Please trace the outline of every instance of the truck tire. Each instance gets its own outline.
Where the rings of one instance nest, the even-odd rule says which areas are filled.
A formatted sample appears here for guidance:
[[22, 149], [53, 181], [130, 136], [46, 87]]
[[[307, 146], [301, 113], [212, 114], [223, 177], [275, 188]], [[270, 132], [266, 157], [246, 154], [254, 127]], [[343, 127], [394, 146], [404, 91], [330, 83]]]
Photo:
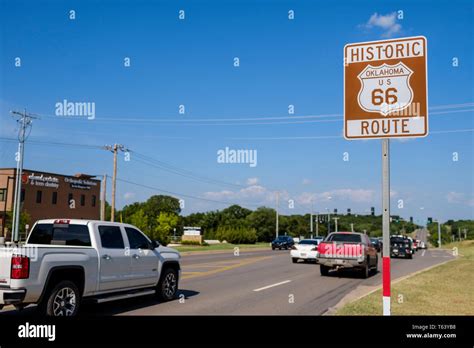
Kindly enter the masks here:
[[375, 261], [375, 265], [373, 269], [372, 267], [372, 273], [373, 275], [377, 274], [378, 270], [378, 255], [376, 255]]
[[363, 279], [367, 279], [369, 276], [369, 266], [368, 261], [369, 263], [368, 259], [364, 267], [361, 269], [360, 274]]
[[407, 257], [408, 259], [412, 259], [413, 257], [413, 255], [412, 254], [408, 254]]
[[159, 299], [163, 301], [169, 301], [175, 298], [178, 288], [178, 272], [173, 268], [166, 268], [163, 273], [157, 286], [156, 293]]
[[54, 286], [47, 292], [43, 301], [39, 306], [41, 312], [48, 316], [76, 316], [78, 312], [81, 300], [81, 296], [78, 288], [74, 282], [67, 280], [63, 280]]
[[292, 262], [295, 263], [299, 262], [298, 261], [298, 258], [292, 258]]
[[320, 265], [320, 270], [321, 276], [328, 276], [329, 272], [329, 267], [322, 265]]

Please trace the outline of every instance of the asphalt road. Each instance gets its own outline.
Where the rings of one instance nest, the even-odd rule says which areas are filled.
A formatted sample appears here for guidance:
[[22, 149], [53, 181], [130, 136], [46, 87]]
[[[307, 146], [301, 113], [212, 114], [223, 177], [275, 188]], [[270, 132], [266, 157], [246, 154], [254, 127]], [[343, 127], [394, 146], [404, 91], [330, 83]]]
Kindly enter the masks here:
[[[336, 304], [347, 294], [360, 285], [372, 286], [381, 284], [381, 272], [367, 279], [361, 279], [349, 272], [331, 274], [327, 277], [320, 276], [319, 266], [312, 263], [292, 263], [288, 251], [277, 251], [266, 250], [258, 251], [241, 252], [239, 257], [230, 252], [215, 254], [187, 255], [182, 258], [183, 271], [178, 300], [162, 303], [150, 296], [101, 304], [85, 304], [81, 311], [81, 316], [116, 315], [296, 315], [320, 315]], [[434, 250], [419, 250], [412, 259], [392, 259], [392, 280], [448, 260], [453, 257], [447, 252]], [[26, 315], [34, 313], [34, 308], [28, 308], [20, 312], [4, 309], [0, 315]]]

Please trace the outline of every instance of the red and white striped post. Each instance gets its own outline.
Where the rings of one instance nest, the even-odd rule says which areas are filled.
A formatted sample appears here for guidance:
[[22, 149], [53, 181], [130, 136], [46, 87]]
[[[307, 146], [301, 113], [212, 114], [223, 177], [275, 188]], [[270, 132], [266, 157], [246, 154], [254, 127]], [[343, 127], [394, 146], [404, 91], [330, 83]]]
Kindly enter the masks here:
[[386, 138], [382, 140], [382, 202], [383, 216], [382, 214], [383, 222], [383, 259], [382, 268], [383, 290], [383, 315], [391, 315], [391, 296], [390, 257], [390, 172], [389, 149], [389, 139]]

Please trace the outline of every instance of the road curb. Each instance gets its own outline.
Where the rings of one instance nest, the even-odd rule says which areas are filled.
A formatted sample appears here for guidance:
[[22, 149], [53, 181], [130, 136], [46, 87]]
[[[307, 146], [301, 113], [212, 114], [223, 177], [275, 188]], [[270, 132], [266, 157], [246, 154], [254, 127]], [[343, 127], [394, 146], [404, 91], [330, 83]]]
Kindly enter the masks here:
[[[382, 285], [372, 286], [360, 285], [348, 294], [343, 297], [335, 306], [329, 307], [327, 311], [321, 315], [335, 315], [337, 311], [347, 304], [354, 302], [363, 298], [381, 289], [382, 289]], [[428, 267], [405, 276], [403, 276], [392, 281], [392, 285], [396, 284], [404, 280], [412, 277], [418, 274], [428, 271], [432, 269], [453, 261], [460, 258], [457, 256], [452, 259], [447, 260], [438, 264]], [[369, 289], [364, 289], [368, 292], [365, 292], [363, 288], [371, 288]], [[447, 248], [443, 250], [448, 250]], [[363, 292], [363, 294], [359, 293]]]

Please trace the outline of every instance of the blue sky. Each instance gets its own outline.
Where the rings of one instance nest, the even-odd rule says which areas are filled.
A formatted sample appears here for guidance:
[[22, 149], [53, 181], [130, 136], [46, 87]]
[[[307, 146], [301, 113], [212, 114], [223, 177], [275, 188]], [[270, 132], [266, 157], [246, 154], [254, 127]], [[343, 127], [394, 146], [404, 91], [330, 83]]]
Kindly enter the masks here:
[[[112, 155], [108, 151], [83, 147], [40, 144], [49, 142], [97, 145], [121, 143], [132, 150], [130, 162], [119, 159], [119, 178], [147, 186], [142, 187], [122, 182], [118, 183], [118, 206], [144, 200], [161, 189], [173, 192], [186, 201], [183, 213], [224, 208], [227, 201], [253, 208], [259, 205], [275, 206], [275, 190], [281, 191], [281, 209], [284, 214], [309, 212], [312, 200], [315, 212], [334, 208], [364, 213], [373, 205], [380, 213], [381, 187], [380, 140], [348, 141], [342, 137], [343, 47], [347, 43], [397, 37], [424, 35], [428, 40], [430, 134], [427, 138], [391, 142], [392, 156], [391, 169], [392, 213], [424, 222], [427, 216], [443, 219], [474, 218], [473, 65], [473, 5], [471, 1], [319, 1], [32, 1], [1, 1], [0, 89], [0, 167], [14, 167], [15, 143], [3, 139], [16, 137], [16, 125], [8, 110], [25, 108], [43, 117], [34, 123], [25, 155], [25, 168], [62, 173], [112, 174]], [[55, 104], [64, 100], [96, 103], [95, 120], [55, 116]], [[217, 151], [225, 148], [258, 150], [258, 165], [253, 168], [246, 164], [222, 164], [217, 162]], [[202, 176], [225, 182], [205, 182], [166, 171], [145, 163], [141, 154]], [[185, 20], [178, 20], [178, 10], [185, 10]], [[124, 67], [124, 57], [131, 57], [131, 67]], [[288, 115], [289, 104], [295, 105], [295, 115]], [[185, 105], [186, 114], [178, 114], [179, 104]], [[298, 118], [298, 116], [332, 115], [319, 118]], [[69, 20], [69, 10], [75, 10], [76, 20]], [[21, 57], [21, 67], [15, 67], [15, 57]], [[294, 10], [295, 18], [288, 20], [288, 10]], [[240, 67], [234, 67], [234, 57], [240, 58]], [[459, 65], [453, 68], [452, 58], [457, 56]], [[288, 199], [295, 200], [294, 209], [289, 208]], [[349, 153], [349, 161], [343, 161], [344, 152]], [[196, 199], [187, 196], [204, 198], [224, 203]], [[453, 161], [453, 152], [458, 154], [459, 161]], [[403, 11], [403, 19], [398, 18], [399, 11]], [[397, 206], [403, 199], [403, 209]]]

